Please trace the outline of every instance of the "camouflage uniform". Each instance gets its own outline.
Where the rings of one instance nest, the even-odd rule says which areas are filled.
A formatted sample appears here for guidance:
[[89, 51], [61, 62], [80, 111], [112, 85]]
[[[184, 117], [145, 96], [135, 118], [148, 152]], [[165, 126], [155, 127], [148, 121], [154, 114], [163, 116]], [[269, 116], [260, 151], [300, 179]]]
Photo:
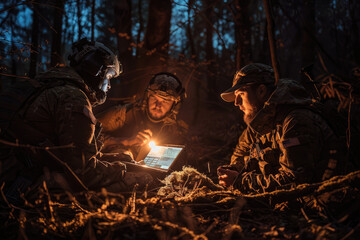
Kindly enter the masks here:
[[[54, 86], [46, 88], [24, 109], [24, 107], [15, 115], [8, 130], [14, 139], [18, 139], [20, 143], [46, 147], [47, 146], [61, 146], [73, 143], [75, 148], [68, 148], [53, 150], [49, 150], [59, 159], [64, 162], [76, 173], [86, 186], [92, 189], [98, 189], [101, 187], [107, 187], [113, 184], [121, 184], [124, 170], [124, 166], [119, 163], [108, 163], [99, 161], [96, 157], [99, 153], [99, 146], [97, 146], [96, 136], [100, 131], [100, 126], [97, 121], [92, 112], [92, 106], [95, 101], [95, 93], [91, 91], [78, 74], [70, 67], [65, 68], [55, 68], [47, 72], [37, 76], [38, 83], [48, 84]], [[71, 173], [44, 150], [27, 150], [16, 148], [15, 153], [21, 150], [23, 154], [5, 162], [1, 174], [1, 180], [6, 181], [8, 186], [17, 182], [19, 178], [24, 179], [30, 183], [40, 179], [43, 173], [44, 167], [53, 173], [61, 173], [73, 190], [79, 190], [80, 186]], [[15, 165], [14, 161], [18, 162], [18, 171], [14, 180], [14, 175], [8, 175], [10, 167]], [[28, 163], [24, 163], [24, 159], [29, 159]]]
[[233, 186], [244, 192], [252, 191], [259, 192], [270, 191], [287, 185], [324, 180], [343, 171], [344, 165], [343, 161], [346, 149], [345, 142], [337, 137], [333, 130], [326, 121], [307, 94], [304, 88], [295, 81], [287, 79], [280, 79], [276, 89], [265, 104], [241, 135], [231, 158], [231, 167], [240, 172]]
[[[160, 121], [155, 122], [150, 120], [145, 109], [147, 107], [140, 103], [130, 103], [132, 104], [114, 106], [100, 116], [99, 119], [103, 126], [105, 138], [111, 137], [129, 138], [146, 129], [150, 129], [153, 133], [152, 138], [159, 144], [184, 144], [187, 131], [187, 127], [186, 123], [180, 120], [176, 120], [172, 113]], [[130, 150], [135, 158], [141, 148], [137, 146], [130, 146], [130, 149], [123, 148], [117, 149], [108, 148], [105, 144], [104, 149], [109, 151]]]

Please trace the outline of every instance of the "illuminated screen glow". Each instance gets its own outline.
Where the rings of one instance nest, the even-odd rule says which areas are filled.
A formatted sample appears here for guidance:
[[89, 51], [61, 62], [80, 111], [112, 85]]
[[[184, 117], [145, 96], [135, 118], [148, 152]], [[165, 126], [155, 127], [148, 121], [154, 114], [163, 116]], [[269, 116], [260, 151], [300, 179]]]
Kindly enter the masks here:
[[181, 151], [183, 149], [180, 147], [176, 147], [160, 146], [157, 146], [153, 147], [144, 160], [145, 165], [151, 167], [159, 168], [168, 170], [169, 168]]

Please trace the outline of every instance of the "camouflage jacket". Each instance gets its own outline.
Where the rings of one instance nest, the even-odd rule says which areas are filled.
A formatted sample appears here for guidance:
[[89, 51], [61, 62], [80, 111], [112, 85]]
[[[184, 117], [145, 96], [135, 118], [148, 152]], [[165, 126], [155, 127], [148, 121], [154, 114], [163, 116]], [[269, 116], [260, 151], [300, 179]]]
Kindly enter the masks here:
[[[152, 139], [159, 144], [185, 144], [188, 127], [185, 122], [168, 117], [158, 122], [154, 122], [150, 120], [143, 106], [139, 103], [131, 103], [124, 105], [117, 105], [100, 114], [99, 120], [102, 124], [105, 138], [109, 136], [124, 138], [129, 138], [146, 129], [150, 129], [152, 132]], [[129, 149], [135, 158], [140, 148], [132, 145]], [[108, 148], [105, 144], [104, 149]]]
[[293, 80], [281, 78], [276, 89], [262, 108], [241, 135], [231, 158], [231, 164], [240, 174], [233, 186], [245, 192], [253, 191], [258, 192], [270, 191], [288, 185], [307, 182], [321, 181], [341, 172], [343, 155], [346, 150], [345, 141], [336, 136], [330, 126], [317, 110], [312, 99], [308, 97], [305, 89]]
[[19, 174], [32, 181], [36, 181], [42, 174], [44, 166], [52, 172], [64, 173], [71, 186], [76, 188], [80, 186], [73, 175], [60, 163], [55, 158], [59, 159], [66, 164], [74, 171], [87, 187], [97, 189], [121, 181], [123, 173], [123, 166], [120, 164], [110, 164], [99, 161], [96, 157], [99, 153], [95, 135], [100, 131], [99, 125], [91, 110], [95, 100], [94, 94], [87, 86], [79, 75], [71, 68], [65, 68], [54, 68], [36, 77], [38, 83], [54, 85], [38, 93], [36, 97], [31, 103], [27, 103], [26, 109], [21, 109], [14, 117], [9, 128], [9, 132], [21, 143], [44, 147], [62, 146], [71, 144], [75, 147], [47, 150], [41, 150], [25, 151], [22, 155], [17, 157], [21, 163], [24, 156], [30, 156], [30, 164], [25, 164]]

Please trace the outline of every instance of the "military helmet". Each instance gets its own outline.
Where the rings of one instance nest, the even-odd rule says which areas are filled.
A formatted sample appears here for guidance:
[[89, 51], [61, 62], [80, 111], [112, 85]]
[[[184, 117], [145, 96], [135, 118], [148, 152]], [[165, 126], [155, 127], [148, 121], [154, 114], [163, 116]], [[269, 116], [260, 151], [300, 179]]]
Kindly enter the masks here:
[[108, 48], [103, 44], [99, 42], [89, 41], [85, 38], [84, 38], [76, 42], [72, 45], [72, 52], [68, 58], [70, 61], [70, 66], [74, 68], [84, 81], [92, 90], [96, 92], [96, 97], [98, 101], [98, 104], [102, 104], [105, 101], [107, 92], [110, 88], [110, 79], [119, 76], [122, 72], [122, 66], [119, 62], [117, 56]]
[[178, 77], [170, 73], [166, 72], [162, 72], [155, 74], [149, 83], [147, 89], [150, 93], [154, 93], [159, 96], [177, 102], [182, 101], [184, 97], [185, 91], [180, 80], [179, 81]]
[[170, 111], [166, 114], [164, 118], [170, 115], [175, 117], [179, 110], [183, 102], [186, 97], [186, 93], [184, 87], [183, 89], [182, 83], [177, 76], [171, 73], [167, 72], [161, 72], [154, 75], [149, 82], [145, 93], [146, 95], [144, 100], [147, 105], [148, 99], [150, 95], [156, 95], [162, 98], [174, 101], [174, 103]]

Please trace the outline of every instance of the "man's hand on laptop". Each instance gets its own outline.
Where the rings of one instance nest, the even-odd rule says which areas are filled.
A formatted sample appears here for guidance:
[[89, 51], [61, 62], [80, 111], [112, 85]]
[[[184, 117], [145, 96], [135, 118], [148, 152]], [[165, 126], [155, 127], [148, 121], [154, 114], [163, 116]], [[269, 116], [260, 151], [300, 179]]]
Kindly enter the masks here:
[[150, 129], [146, 129], [146, 130], [141, 131], [137, 133], [137, 134], [130, 138], [125, 140], [123, 143], [124, 146], [142, 146], [146, 144], [151, 140], [152, 134], [151, 130]]

